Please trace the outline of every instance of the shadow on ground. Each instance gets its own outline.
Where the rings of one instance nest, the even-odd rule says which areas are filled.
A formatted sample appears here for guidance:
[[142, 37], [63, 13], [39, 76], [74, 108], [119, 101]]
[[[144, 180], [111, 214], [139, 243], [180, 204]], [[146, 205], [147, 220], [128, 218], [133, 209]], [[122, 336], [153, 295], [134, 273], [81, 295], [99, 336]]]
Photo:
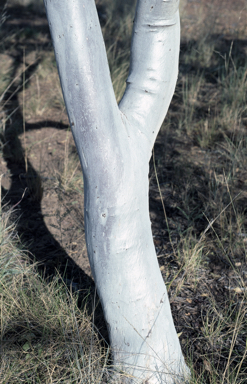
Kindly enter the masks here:
[[[49, 31], [45, 16], [39, 14], [35, 19], [29, 10], [24, 7], [12, 7], [6, 9], [6, 21], [0, 34], [8, 36], [18, 33], [14, 48], [12, 41], [5, 40], [2, 50], [12, 58], [13, 65], [9, 74], [10, 82], [1, 100], [3, 114], [7, 117], [1, 137], [3, 159], [7, 166], [10, 177], [10, 187], [6, 189], [2, 187], [3, 204], [5, 208], [13, 210], [12, 219], [16, 221], [16, 230], [32, 262], [37, 262], [39, 272], [44, 278], [49, 280], [59, 273], [64, 281], [69, 286], [75, 287], [80, 290], [78, 305], [84, 305], [84, 299], [87, 298], [87, 309], [90, 315], [94, 310], [95, 294], [95, 287], [93, 279], [78, 266], [54, 237], [46, 226], [42, 212], [41, 205], [43, 190], [41, 177], [36, 171], [27, 157], [19, 136], [23, 134], [24, 126], [26, 132], [49, 127], [67, 131], [69, 125], [55, 120], [45, 120], [34, 123], [23, 122], [22, 106], [20, 104], [20, 95], [23, 90], [23, 79], [20, 75], [25, 64], [25, 89], [28, 90], [32, 76], [36, 71], [41, 59], [38, 57], [31, 66], [24, 62], [24, 50], [26, 55], [37, 50], [37, 43], [34, 38], [40, 32], [45, 35], [49, 35]], [[106, 340], [108, 339], [101, 306], [98, 304], [95, 313], [95, 325]], [[52, 51], [52, 46], [50, 42], [45, 41], [43, 45], [38, 47], [44, 51]], [[24, 44], [21, 34], [25, 34]], [[23, 41], [20, 45], [18, 39]], [[17, 79], [14, 83], [11, 79]]]

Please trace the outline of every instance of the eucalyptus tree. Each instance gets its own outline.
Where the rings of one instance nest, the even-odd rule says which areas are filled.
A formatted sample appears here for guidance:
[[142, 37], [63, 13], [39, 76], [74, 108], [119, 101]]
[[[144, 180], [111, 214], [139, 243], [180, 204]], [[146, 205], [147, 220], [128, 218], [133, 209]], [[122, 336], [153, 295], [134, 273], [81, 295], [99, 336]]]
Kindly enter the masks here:
[[45, 4], [62, 88], [71, 127], [79, 155], [84, 176], [85, 226], [87, 248], [92, 272], [102, 304], [111, 342], [115, 366], [132, 377], [146, 383], [183, 383], [189, 375], [189, 371], [184, 361], [171, 313], [169, 301], [165, 285], [160, 272], [152, 237], [148, 201], [148, 180], [149, 162], [153, 145], [172, 98], [177, 78], [180, 35], [179, 12], [179, 0], [139, 0], [137, 3], [132, 35], [130, 69], [125, 92], [119, 106], [116, 101], [110, 75], [105, 48], [94, 0], [45, 0]]

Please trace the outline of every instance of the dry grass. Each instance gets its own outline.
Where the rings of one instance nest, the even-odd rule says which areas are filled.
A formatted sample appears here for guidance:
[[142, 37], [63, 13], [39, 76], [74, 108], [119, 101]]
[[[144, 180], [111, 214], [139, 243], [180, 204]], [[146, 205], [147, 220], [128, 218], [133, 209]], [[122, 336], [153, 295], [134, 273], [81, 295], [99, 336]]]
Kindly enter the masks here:
[[78, 176], [78, 170], [80, 170], [80, 162], [77, 154], [73, 153], [71, 147], [71, 137], [68, 130], [66, 138], [62, 144], [64, 144], [64, 161], [60, 165], [59, 169], [54, 169], [54, 173], [56, 174], [57, 182], [56, 187], [63, 191], [67, 193], [71, 191], [76, 191], [80, 194], [83, 194], [83, 178], [81, 172]]
[[[182, 15], [182, 35], [179, 78], [173, 101], [154, 148], [155, 158], [150, 163], [150, 210], [154, 239], [161, 271], [167, 284], [174, 318], [181, 344], [192, 373], [191, 384], [241, 384], [246, 382], [247, 368], [247, 257], [246, 253], [247, 231], [246, 209], [247, 201], [247, 150], [246, 133], [247, 115], [246, 102], [247, 94], [246, 33], [242, 26], [230, 33], [223, 29], [220, 35], [215, 9], [207, 20], [202, 7], [197, 10], [197, 18], [190, 23], [187, 1], [181, 3]], [[108, 363], [108, 350], [102, 344], [84, 304], [78, 305], [79, 284], [72, 293], [73, 282], [57, 274], [53, 279], [47, 280], [40, 276], [35, 266], [31, 266], [21, 248], [16, 228], [9, 219], [9, 211], [5, 208], [1, 214], [0, 249], [1, 353], [0, 381], [4, 383], [80, 383], [111, 382]], [[34, 155], [49, 139], [42, 139], [26, 143], [25, 150], [21, 149], [16, 133], [21, 137], [22, 125], [18, 125], [19, 111], [23, 104], [23, 71], [17, 63], [23, 56], [23, 45], [29, 44], [30, 51], [26, 53], [26, 76], [24, 121], [35, 122], [45, 119], [60, 122], [65, 111], [53, 54], [47, 33], [25, 25], [18, 36], [16, 30], [4, 36], [4, 23], [0, 31], [1, 36], [0, 115], [2, 162], [20, 164], [25, 154], [29, 168]], [[129, 50], [134, 7], [131, 1], [121, 2], [97, 1], [110, 65], [113, 83], [117, 99], [123, 94], [128, 70]], [[70, 196], [76, 204], [84, 189], [78, 162], [69, 132], [59, 142], [62, 160], [51, 165], [48, 187], [60, 196]], [[41, 201], [47, 186], [37, 172], [43, 173], [41, 165], [26, 177], [33, 204]], [[30, 12], [34, 11], [34, 2], [30, 0], [27, 5]], [[10, 2], [14, 6], [23, 5], [23, 1]], [[74, 252], [71, 243], [67, 246], [69, 254]], [[38, 2], [39, 16], [43, 11], [42, 4]], [[47, 146], [48, 154], [58, 149]]]
[[[2, 383], [49, 383], [68, 382], [72, 383], [79, 382], [100, 382], [103, 376], [107, 357], [107, 353], [100, 344], [98, 337], [90, 319], [83, 308], [78, 309], [77, 294], [72, 293], [72, 283], [69, 290], [61, 278], [57, 278], [49, 282], [43, 280], [36, 271], [35, 266], [28, 266], [25, 255], [20, 250], [20, 245], [15, 244], [13, 237], [14, 229], [13, 224], [11, 228], [6, 227], [2, 230], [1, 257], [1, 277], [0, 284], [1, 316], [1, 366], [0, 375]], [[1, 223], [5, 223], [5, 217]]]

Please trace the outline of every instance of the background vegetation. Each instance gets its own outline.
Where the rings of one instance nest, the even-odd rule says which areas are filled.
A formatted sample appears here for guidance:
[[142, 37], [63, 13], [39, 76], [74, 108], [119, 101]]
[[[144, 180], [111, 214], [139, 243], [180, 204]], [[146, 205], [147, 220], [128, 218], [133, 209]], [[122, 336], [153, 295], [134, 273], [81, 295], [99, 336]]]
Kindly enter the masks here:
[[[83, 224], [83, 183], [79, 162], [71, 135], [62, 96], [42, 0], [8, 0], [0, 9], [0, 134], [1, 141], [0, 166], [1, 179], [0, 240], [0, 383], [100, 383], [121, 382], [121, 378], [113, 378], [106, 328], [87, 260]], [[182, 32], [179, 76], [174, 98], [155, 145], [150, 165], [150, 211], [154, 240], [162, 274], [167, 284], [173, 314], [183, 351], [192, 372], [191, 384], [235, 384], [246, 383], [247, 371], [247, 260], [246, 252], [247, 234], [247, 141], [246, 137], [247, 119], [247, 34], [246, 21], [247, 11], [245, 2], [185, 1], [181, 1], [181, 18]], [[135, 2], [129, 0], [123, 1], [103, 0], [96, 2], [105, 40], [116, 97], [120, 101], [128, 72], [129, 52]]]

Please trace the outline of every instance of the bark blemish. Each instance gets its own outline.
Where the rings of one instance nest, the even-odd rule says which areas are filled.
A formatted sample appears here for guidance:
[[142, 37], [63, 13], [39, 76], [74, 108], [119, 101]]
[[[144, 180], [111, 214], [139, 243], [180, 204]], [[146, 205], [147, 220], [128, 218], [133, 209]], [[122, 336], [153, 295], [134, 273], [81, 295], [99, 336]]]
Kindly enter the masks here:
[[147, 339], [150, 335], [152, 330], [150, 329], [146, 337]]

